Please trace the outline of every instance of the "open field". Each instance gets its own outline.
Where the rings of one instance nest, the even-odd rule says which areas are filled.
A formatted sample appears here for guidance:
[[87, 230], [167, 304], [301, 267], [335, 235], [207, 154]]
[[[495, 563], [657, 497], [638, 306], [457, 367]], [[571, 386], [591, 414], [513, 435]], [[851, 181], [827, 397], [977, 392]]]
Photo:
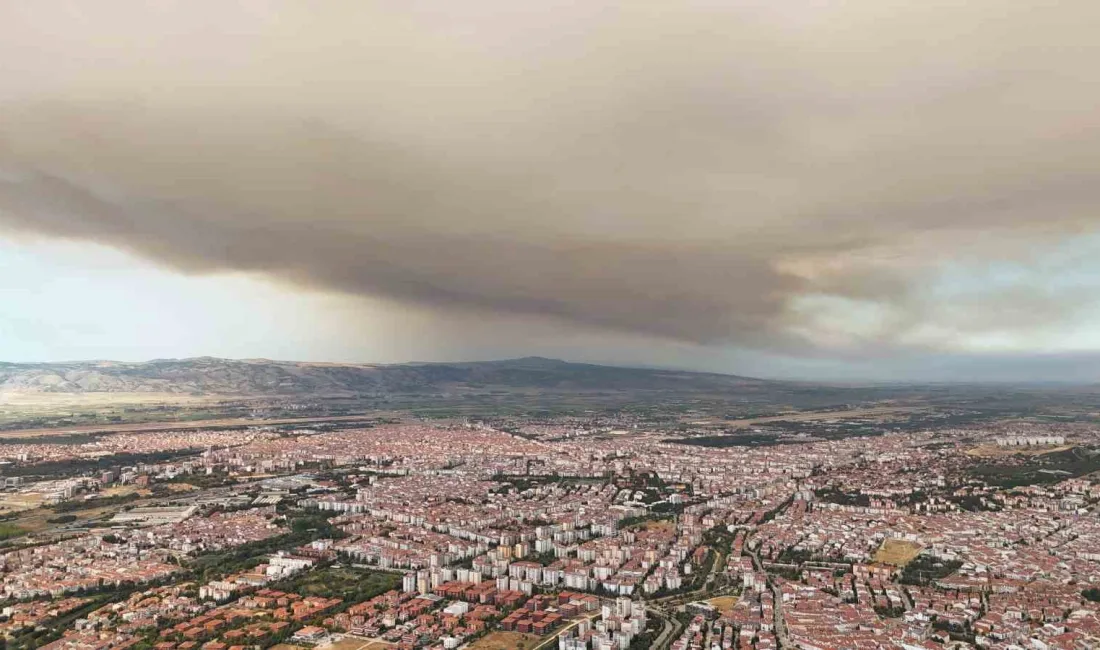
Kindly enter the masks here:
[[469, 650], [516, 650], [520, 648], [532, 649], [545, 639], [536, 635], [513, 632], [505, 632], [501, 631], [492, 633], [478, 640], [469, 646]]
[[208, 403], [224, 399], [242, 399], [236, 396], [204, 395], [190, 395], [182, 393], [148, 392], [108, 392], [58, 393], [27, 391], [0, 391], [0, 406], [49, 408], [70, 408], [76, 406], [85, 406], [98, 407], [120, 405], [198, 404]]
[[973, 457], [988, 458], [1002, 458], [1016, 456], [1040, 456], [1069, 450], [1074, 448], [1074, 445], [1035, 447], [1003, 447], [996, 445], [982, 445], [966, 451], [966, 454]]
[[0, 495], [0, 515], [4, 515], [17, 512], [32, 510], [41, 506], [44, 500], [43, 495], [38, 493], [6, 493]]
[[333, 597], [355, 602], [362, 601], [401, 585], [401, 578], [399, 574], [370, 570], [333, 566], [294, 577], [277, 585], [278, 588], [305, 596], [319, 596], [329, 598]]
[[151, 494], [148, 490], [141, 490], [133, 485], [115, 485], [99, 491], [99, 497], [127, 496], [133, 494], [140, 494], [145, 491], [146, 495]]
[[25, 529], [13, 524], [5, 522], [0, 522], [0, 540], [21, 536], [27, 532]]
[[646, 522], [644, 526], [646, 530], [652, 531], [656, 530], [663, 531], [667, 533], [675, 532], [675, 522], [668, 520], [658, 520], [656, 521], [652, 521]]
[[722, 596], [720, 597], [713, 598], [707, 601], [708, 603], [718, 609], [719, 611], [724, 613], [730, 611], [738, 601], [740, 597], [734, 596]]
[[905, 566], [920, 554], [924, 547], [920, 543], [894, 539], [887, 539], [874, 556], [874, 561], [895, 566]]
[[825, 411], [813, 411], [793, 412], [781, 415], [720, 421], [722, 425], [730, 427], [743, 428], [758, 424], [773, 422], [797, 422], [859, 418], [885, 416], [908, 413], [924, 409], [919, 407], [903, 406], [890, 406], [888, 407], [872, 407], [839, 411], [835, 410]]
[[75, 426], [124, 424], [159, 417], [166, 419], [171, 415], [205, 411], [209, 408], [216, 408], [222, 398], [218, 396], [198, 396], [183, 394], [153, 393], [97, 393], [63, 394], [34, 392], [0, 391], [0, 428], [38, 428], [56, 426], [48, 423], [68, 424], [70, 420]]
[[358, 422], [374, 421], [379, 417], [376, 412], [368, 415], [268, 419], [239, 418], [170, 422], [88, 425], [59, 428], [11, 430], [0, 432], [0, 438], [17, 438], [46, 437], [54, 435], [69, 435], [75, 433], [130, 433], [229, 428], [240, 428], [254, 426], [266, 426]]
[[[57, 518], [64, 514], [74, 515], [76, 519], [66, 525], [71, 525], [86, 521], [108, 519], [108, 515], [112, 516], [123, 506], [117, 505], [76, 511], [68, 513], [59, 513], [50, 509], [38, 509], [30, 511], [12, 520], [11, 523], [30, 533], [40, 532], [58, 524], [51, 523], [47, 520]], [[140, 502], [130, 502], [125, 505], [134, 505]]]
[[968, 474], [983, 481], [987, 484], [1007, 488], [1055, 483], [1069, 478], [1080, 477], [1100, 472], [1100, 448], [1093, 446], [1072, 446], [1067, 449], [1061, 448], [1047, 448], [1046, 453], [1026, 455], [1011, 455], [993, 459], [969, 468]]
[[[134, 500], [125, 500], [107, 505], [97, 505], [96, 500], [86, 501], [87, 508], [64, 511], [41, 507], [23, 511], [8, 522], [28, 533], [38, 533], [62, 525], [67, 528], [72, 528], [82, 523], [91, 521], [104, 523], [124, 507], [148, 505], [155, 503], [157, 499], [149, 498], [151, 494], [148, 490], [136, 489], [131, 486], [119, 486], [118, 490], [112, 489], [104, 491], [103, 495], [111, 494], [123, 497], [134, 494], [140, 497]], [[75, 519], [61, 523], [48, 520], [71, 516]]]

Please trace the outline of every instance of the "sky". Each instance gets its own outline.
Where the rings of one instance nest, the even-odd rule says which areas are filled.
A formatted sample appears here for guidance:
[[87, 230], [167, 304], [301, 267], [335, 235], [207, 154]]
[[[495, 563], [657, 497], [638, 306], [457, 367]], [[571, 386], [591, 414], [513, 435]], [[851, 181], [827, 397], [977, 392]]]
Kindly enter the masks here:
[[0, 360], [23, 361], [214, 356], [369, 362], [506, 358], [533, 354], [593, 362], [686, 368], [770, 377], [885, 381], [1100, 380], [1100, 79], [1092, 64], [1100, 58], [1100, 5], [1090, 1], [728, 0], [515, 3], [499, 0], [374, 2], [38, 0], [0, 4]]

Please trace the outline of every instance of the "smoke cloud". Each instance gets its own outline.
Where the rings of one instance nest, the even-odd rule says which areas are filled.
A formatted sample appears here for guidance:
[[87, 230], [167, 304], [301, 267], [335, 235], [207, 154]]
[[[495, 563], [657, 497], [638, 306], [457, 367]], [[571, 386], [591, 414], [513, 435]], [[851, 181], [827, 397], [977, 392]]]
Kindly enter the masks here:
[[[438, 2], [69, 2], [40, 0], [0, 5], [0, 228], [105, 244], [187, 273], [248, 272], [319, 290], [401, 301], [445, 313], [502, 314], [674, 341], [809, 354], [824, 350], [975, 347], [986, 336], [1040, 336], [1081, 316], [1081, 287], [1054, 285], [1039, 267], [1069, 241], [1100, 232], [1100, 87], [1095, 70], [1100, 5], [1086, 0], [929, 2], [890, 0], [746, 2]], [[974, 269], [1016, 268], [1010, 279], [992, 272], [973, 285]]]

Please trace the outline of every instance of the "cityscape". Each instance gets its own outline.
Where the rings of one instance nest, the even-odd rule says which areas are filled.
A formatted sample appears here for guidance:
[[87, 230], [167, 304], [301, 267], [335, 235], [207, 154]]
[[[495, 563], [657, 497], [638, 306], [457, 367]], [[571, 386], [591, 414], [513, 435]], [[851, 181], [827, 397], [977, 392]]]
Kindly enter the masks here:
[[702, 412], [678, 413], [674, 425], [654, 426], [655, 415], [622, 410], [572, 415], [426, 418], [412, 414], [365, 423], [255, 424], [229, 430], [191, 429], [85, 435], [86, 440], [19, 434], [0, 444], [3, 632], [7, 648], [205, 650], [265, 648], [611, 650], [816, 649], [1091, 648], [1100, 644], [1100, 430], [1092, 417], [979, 417], [966, 424], [956, 413], [884, 414], [881, 408], [805, 412], [731, 430]]
[[1100, 1], [1089, 0], [0, 0], [0, 650], [1100, 650]]

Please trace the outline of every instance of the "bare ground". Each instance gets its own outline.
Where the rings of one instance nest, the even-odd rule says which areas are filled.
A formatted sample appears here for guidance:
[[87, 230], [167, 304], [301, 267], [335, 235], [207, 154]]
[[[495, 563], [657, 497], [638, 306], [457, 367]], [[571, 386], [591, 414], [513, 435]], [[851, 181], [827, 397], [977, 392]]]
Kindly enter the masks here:
[[916, 558], [924, 548], [920, 543], [894, 539], [887, 539], [873, 557], [876, 562], [898, 567], [904, 566]]

